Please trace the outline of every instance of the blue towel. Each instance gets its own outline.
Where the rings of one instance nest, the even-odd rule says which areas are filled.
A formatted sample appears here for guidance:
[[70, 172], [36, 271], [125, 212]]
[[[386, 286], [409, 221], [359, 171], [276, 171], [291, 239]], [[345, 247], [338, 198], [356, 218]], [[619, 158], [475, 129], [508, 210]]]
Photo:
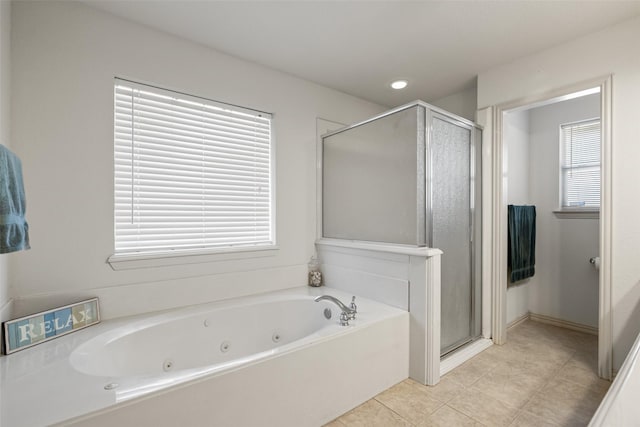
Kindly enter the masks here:
[[510, 270], [510, 283], [512, 283], [535, 275], [535, 251], [536, 229], [536, 213], [535, 206], [520, 206], [508, 205], [508, 266]]
[[0, 144], [0, 253], [7, 253], [22, 250], [30, 249], [28, 231], [28, 225], [25, 219], [25, 196], [23, 183], [21, 163], [18, 157], [5, 147]]

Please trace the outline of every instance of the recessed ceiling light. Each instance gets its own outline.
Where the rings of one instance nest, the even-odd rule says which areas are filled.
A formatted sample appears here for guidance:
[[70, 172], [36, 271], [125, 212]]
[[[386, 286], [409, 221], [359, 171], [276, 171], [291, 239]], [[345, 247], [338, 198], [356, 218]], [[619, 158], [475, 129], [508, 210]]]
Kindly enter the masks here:
[[408, 84], [408, 81], [404, 80], [396, 80], [390, 84], [391, 88], [398, 90], [406, 88]]

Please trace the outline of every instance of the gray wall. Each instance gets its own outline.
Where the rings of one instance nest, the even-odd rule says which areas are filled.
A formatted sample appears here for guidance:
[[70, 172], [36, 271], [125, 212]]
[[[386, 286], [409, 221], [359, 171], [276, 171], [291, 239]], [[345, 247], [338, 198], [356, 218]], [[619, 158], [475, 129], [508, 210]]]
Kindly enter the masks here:
[[559, 126], [564, 123], [599, 117], [600, 96], [597, 94], [586, 97], [534, 109], [530, 111], [530, 197], [537, 207], [538, 243], [536, 263], [537, 286], [531, 288], [530, 297], [530, 309], [533, 313], [542, 314], [594, 327], [598, 327], [598, 272], [588, 261], [590, 257], [597, 256], [599, 251], [599, 219], [558, 218], [552, 211], [558, 208], [559, 182], [558, 174], [559, 166]]
[[[382, 107], [256, 64], [247, 62], [162, 32], [156, 31], [76, 2], [13, 2], [12, 81], [12, 145], [22, 158], [28, 199], [32, 249], [11, 259], [9, 271], [17, 314], [83, 296], [99, 295], [105, 317], [191, 304], [306, 284], [307, 263], [315, 248], [316, 117], [350, 124], [379, 113]], [[273, 113], [276, 165], [276, 230], [279, 249], [265, 257], [254, 254], [232, 257], [221, 256], [213, 261], [114, 272], [105, 261], [113, 252], [113, 76], [118, 76]]]
[[426, 101], [431, 104], [450, 112], [473, 121], [475, 122], [477, 101], [477, 88], [473, 87], [433, 101]]
[[[529, 176], [530, 170], [529, 111], [510, 112], [504, 121], [504, 139], [507, 149], [507, 168], [508, 182], [506, 188], [508, 204], [516, 204], [521, 205], [533, 203], [530, 198], [530, 180]], [[535, 285], [538, 279], [538, 275], [509, 285], [507, 289], [507, 324], [521, 317], [530, 311], [528, 294], [530, 287]]]
[[588, 262], [589, 258], [599, 254], [599, 219], [577, 218], [558, 218], [553, 212], [559, 205], [559, 128], [561, 124], [599, 116], [600, 96], [596, 94], [585, 97], [541, 107], [522, 112], [510, 113], [505, 121], [505, 139], [508, 151], [508, 202], [515, 204], [535, 204], [537, 209], [536, 274], [533, 278], [519, 282], [509, 287], [507, 293], [507, 323], [515, 320], [529, 311], [535, 313], [594, 327], [598, 326], [598, 272]]

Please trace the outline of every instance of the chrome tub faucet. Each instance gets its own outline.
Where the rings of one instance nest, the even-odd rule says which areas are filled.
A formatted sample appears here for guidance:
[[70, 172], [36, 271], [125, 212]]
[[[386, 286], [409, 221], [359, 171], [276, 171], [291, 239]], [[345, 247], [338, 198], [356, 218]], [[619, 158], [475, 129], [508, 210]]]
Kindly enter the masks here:
[[349, 320], [355, 319], [357, 308], [355, 304], [355, 296], [352, 297], [352, 301], [349, 307], [347, 306], [338, 299], [330, 295], [323, 295], [314, 299], [315, 302], [324, 301], [324, 300], [332, 302], [338, 306], [342, 312], [340, 316], [340, 324], [343, 326], [349, 326]]

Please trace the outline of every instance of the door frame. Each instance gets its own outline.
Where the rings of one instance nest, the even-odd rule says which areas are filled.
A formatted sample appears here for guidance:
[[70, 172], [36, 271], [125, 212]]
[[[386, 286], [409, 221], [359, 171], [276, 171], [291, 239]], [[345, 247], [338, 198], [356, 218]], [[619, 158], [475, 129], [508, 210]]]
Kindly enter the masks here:
[[490, 126], [485, 126], [484, 141], [491, 142], [491, 153], [482, 157], [488, 164], [482, 166], [491, 170], [490, 194], [483, 201], [491, 206], [490, 224], [485, 223], [484, 230], [490, 231], [490, 258], [486, 259], [484, 267], [490, 269], [491, 296], [491, 330], [494, 343], [500, 345], [506, 342], [507, 321], [506, 316], [507, 274], [507, 207], [506, 190], [507, 180], [505, 160], [506, 156], [506, 145], [503, 139], [503, 118], [505, 113], [511, 110], [547, 104], [599, 86], [601, 98], [601, 198], [599, 232], [599, 247], [601, 263], [599, 273], [598, 358], [598, 373], [600, 377], [611, 380], [612, 376], [612, 358], [613, 344], [611, 299], [612, 285], [611, 255], [612, 243], [612, 143], [611, 135], [612, 125], [612, 76], [608, 75], [573, 85], [490, 107], [487, 111], [481, 110]]

